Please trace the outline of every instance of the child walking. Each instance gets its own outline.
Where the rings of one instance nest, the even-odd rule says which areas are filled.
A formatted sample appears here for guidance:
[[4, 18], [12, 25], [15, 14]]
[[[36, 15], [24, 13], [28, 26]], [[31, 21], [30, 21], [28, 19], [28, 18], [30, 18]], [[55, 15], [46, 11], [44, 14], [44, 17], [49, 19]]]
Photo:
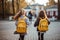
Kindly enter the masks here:
[[[51, 24], [50, 23], [45, 12], [46, 11], [41, 10], [39, 13], [39, 14], [36, 21], [35, 20], [34, 27], [37, 27], [38, 35], [38, 40], [44, 40], [44, 31], [45, 33], [48, 29], [47, 28], [45, 29], [41, 27], [41, 22], [42, 20], [41, 19], [45, 20], [43, 19], [46, 19], [48, 23], [47, 25]], [[44, 25], [44, 24], [43, 23], [43, 25]]]
[[29, 24], [29, 20], [26, 16], [26, 13], [24, 9], [20, 10], [14, 17], [15, 21], [17, 18], [16, 27], [17, 25], [16, 30], [16, 32], [20, 35], [19, 40], [24, 40], [24, 36], [26, 35], [27, 31], [27, 25]]

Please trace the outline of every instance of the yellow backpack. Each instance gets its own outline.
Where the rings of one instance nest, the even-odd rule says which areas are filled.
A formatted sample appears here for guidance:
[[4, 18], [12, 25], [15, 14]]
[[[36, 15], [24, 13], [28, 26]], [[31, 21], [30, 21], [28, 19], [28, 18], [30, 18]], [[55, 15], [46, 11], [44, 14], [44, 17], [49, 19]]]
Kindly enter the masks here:
[[38, 29], [40, 32], [46, 32], [48, 29], [48, 22], [45, 17], [43, 20], [41, 17], [41, 21], [40, 19]]
[[19, 18], [18, 21], [17, 27], [16, 31], [19, 33], [26, 33], [27, 29], [27, 25], [25, 21], [26, 17], [22, 18]]

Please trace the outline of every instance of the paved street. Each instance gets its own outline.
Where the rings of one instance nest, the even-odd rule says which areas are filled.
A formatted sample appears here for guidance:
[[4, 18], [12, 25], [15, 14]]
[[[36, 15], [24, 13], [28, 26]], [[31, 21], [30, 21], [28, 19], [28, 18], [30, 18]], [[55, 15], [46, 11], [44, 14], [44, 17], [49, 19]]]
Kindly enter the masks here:
[[[0, 40], [18, 40], [19, 36], [18, 34], [14, 34], [15, 28], [16, 28], [15, 23], [15, 21], [0, 21]], [[50, 26], [49, 24], [49, 29], [44, 35], [44, 40], [60, 40], [60, 22], [51, 22]], [[33, 26], [34, 22], [32, 22], [28, 27], [27, 31], [27, 35], [25, 36], [25, 40], [37, 40], [38, 36], [37, 38], [37, 32], [35, 27]]]

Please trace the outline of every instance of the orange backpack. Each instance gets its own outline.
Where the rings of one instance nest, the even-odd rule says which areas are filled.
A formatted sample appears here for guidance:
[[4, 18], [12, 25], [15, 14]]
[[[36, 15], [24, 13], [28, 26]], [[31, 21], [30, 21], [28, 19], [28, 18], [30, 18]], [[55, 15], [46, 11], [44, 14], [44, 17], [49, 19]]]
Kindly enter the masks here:
[[17, 27], [16, 31], [20, 33], [26, 33], [27, 31], [27, 25], [25, 21], [26, 17], [22, 18], [19, 18], [18, 21]]
[[48, 22], [46, 18], [42, 19], [41, 17], [41, 21], [40, 19], [38, 29], [40, 32], [44, 32], [48, 30]]

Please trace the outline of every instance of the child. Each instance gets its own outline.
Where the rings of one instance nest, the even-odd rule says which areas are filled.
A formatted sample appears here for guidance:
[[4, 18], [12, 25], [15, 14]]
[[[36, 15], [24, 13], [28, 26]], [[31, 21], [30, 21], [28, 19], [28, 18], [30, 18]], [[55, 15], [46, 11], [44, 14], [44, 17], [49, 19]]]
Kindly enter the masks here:
[[[38, 36], [38, 40], [43, 40], [44, 33], [41, 33], [38, 28], [40, 20], [45, 18], [48, 20], [47, 15], [46, 17], [45, 11], [40, 11], [39, 14], [39, 16], [38, 16], [36, 21], [34, 25], [35, 28], [37, 25]], [[50, 24], [49, 20], [48, 23], [49, 24]], [[40, 19], [40, 18], [41, 18], [42, 19]]]
[[[17, 21], [16, 21], [16, 26], [18, 26], [18, 25], [20, 21], [19, 21], [20, 19], [26, 19], [24, 20], [26, 24], [25, 25], [28, 25], [29, 24], [29, 19], [25, 16], [26, 15], [26, 13], [24, 9], [20, 10], [14, 17], [15, 20], [17, 19]], [[24, 37], [26, 33], [21, 33], [21, 32], [18, 32], [18, 31], [21, 31], [17, 29], [18, 30], [17, 33], [20, 34], [20, 37], [19, 40], [24, 40]], [[21, 18], [19, 19], [19, 18]], [[27, 29], [27, 27], [26, 28]], [[24, 26], [24, 25], [23, 25]]]

